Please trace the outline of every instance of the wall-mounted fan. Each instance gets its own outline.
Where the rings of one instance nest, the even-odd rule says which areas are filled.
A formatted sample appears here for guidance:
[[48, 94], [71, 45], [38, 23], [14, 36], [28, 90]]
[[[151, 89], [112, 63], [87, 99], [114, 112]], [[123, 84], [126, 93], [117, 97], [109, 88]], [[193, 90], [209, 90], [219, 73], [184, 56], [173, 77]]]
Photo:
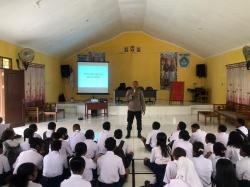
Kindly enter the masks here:
[[250, 46], [244, 46], [243, 49], [243, 53], [246, 61], [247, 69], [250, 70]]
[[17, 62], [18, 69], [22, 69], [27, 70], [29, 66], [30, 63], [34, 60], [35, 56], [35, 54], [33, 50], [28, 48], [25, 48], [21, 50], [18, 54], [18, 59], [16, 60]]

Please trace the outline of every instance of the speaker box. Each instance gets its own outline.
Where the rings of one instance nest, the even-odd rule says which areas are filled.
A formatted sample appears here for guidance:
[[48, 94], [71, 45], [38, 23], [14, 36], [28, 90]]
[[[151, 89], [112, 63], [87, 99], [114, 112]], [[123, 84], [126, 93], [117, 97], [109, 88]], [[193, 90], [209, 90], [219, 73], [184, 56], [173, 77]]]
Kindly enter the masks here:
[[68, 78], [70, 75], [70, 65], [61, 65], [61, 76], [64, 78]]
[[196, 76], [201, 77], [206, 77], [207, 75], [206, 68], [206, 64], [197, 64], [196, 67]]
[[247, 61], [247, 65], [246, 63], [247, 67], [247, 70], [250, 70], [250, 61]]

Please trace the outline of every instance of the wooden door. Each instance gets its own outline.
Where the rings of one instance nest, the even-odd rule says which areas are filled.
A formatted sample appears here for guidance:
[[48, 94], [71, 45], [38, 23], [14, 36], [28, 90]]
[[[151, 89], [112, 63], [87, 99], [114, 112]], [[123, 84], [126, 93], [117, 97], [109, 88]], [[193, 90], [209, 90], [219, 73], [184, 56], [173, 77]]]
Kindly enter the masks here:
[[24, 109], [23, 105], [24, 97], [24, 71], [16, 70], [6, 70], [8, 69], [4, 70], [4, 83], [5, 103], [5, 123], [10, 123], [11, 127], [15, 127], [19, 126], [24, 125]]

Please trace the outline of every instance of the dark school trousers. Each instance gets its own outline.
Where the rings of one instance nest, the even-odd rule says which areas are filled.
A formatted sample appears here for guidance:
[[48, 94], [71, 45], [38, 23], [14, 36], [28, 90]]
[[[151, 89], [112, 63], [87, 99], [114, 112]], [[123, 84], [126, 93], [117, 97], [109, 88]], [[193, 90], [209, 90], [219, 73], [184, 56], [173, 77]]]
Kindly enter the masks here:
[[135, 116], [137, 123], [137, 130], [140, 131], [142, 130], [142, 112], [140, 111], [129, 111], [128, 109], [127, 120], [127, 124], [128, 122], [127, 126], [127, 130], [130, 131], [132, 130], [132, 126], [134, 118]]

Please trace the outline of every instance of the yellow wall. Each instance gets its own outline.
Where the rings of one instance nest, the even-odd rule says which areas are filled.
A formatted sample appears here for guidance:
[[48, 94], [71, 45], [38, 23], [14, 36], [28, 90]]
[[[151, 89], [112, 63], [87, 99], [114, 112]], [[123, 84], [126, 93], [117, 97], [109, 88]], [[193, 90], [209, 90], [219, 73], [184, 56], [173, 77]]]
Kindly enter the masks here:
[[[36, 52], [36, 55], [34, 60], [33, 63], [44, 64], [45, 64], [45, 96], [46, 102], [57, 102], [59, 93], [62, 91], [61, 87], [62, 87], [61, 83], [60, 70], [60, 62], [58, 59], [50, 57], [41, 53]], [[21, 47], [11, 44], [7, 42], [3, 41], [0, 40], [0, 56], [2, 56], [12, 58], [13, 69], [17, 69], [17, 67], [16, 60], [17, 54], [21, 49]]]
[[238, 49], [217, 56], [211, 57], [206, 59], [208, 76], [207, 79], [207, 87], [209, 90], [211, 103], [215, 103], [219, 104], [222, 103], [226, 103], [227, 78], [226, 73], [226, 65], [228, 64], [232, 64], [244, 61], [244, 57], [242, 53], [242, 49]]
[[[106, 52], [106, 60], [110, 62], [110, 88], [109, 92], [113, 94], [113, 90], [118, 87], [120, 82], [126, 82], [127, 85], [131, 85], [132, 80], [138, 80], [143, 87], [150, 86], [158, 90], [158, 98], [160, 99], [169, 100], [169, 91], [164, 91], [160, 90], [160, 52], [177, 52], [181, 53], [188, 52], [184, 49], [167, 42], [152, 37], [142, 32], [127, 32], [119, 35], [112, 39], [96, 45], [90, 47], [86, 49], [81, 50], [81, 52], [73, 54], [72, 56], [64, 60], [63, 64], [71, 64], [75, 72], [76, 68], [76, 54], [85, 54], [90, 51], [101, 52]], [[178, 81], [185, 81], [185, 99], [187, 101], [191, 100], [191, 95], [186, 90], [188, 88], [192, 88], [196, 83], [196, 86], [205, 86], [205, 80], [197, 78], [195, 72], [196, 64], [203, 63], [204, 59], [196, 55], [191, 53], [191, 62], [188, 68], [182, 68], [178, 67]], [[74, 97], [74, 99], [79, 100], [88, 98], [90, 96], [80, 96], [75, 94], [76, 91], [70, 86], [69, 81], [64, 79], [64, 91], [67, 98]], [[139, 54], [126, 54], [122, 53], [122, 49], [126, 46], [140, 46], [143, 52]], [[110, 99], [112, 96], [110, 94]]]

